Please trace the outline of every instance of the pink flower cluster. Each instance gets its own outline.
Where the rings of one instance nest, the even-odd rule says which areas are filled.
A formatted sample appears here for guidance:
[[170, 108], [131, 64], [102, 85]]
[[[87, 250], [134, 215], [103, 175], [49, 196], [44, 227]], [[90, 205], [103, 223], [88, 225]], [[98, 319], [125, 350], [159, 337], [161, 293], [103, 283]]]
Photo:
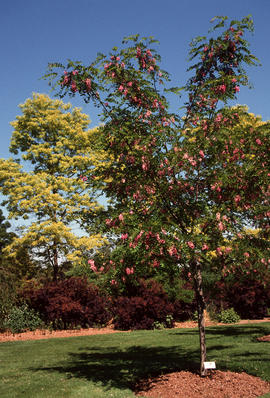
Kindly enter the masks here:
[[[70, 87], [71, 91], [74, 93], [78, 91], [79, 90], [78, 85], [78, 79], [76, 79], [76, 76], [80, 75], [79, 74], [78, 70], [74, 70], [71, 72], [64, 71], [64, 75], [62, 80], [61, 83], [62, 86]], [[84, 84], [84, 88], [86, 92], [90, 92], [92, 87], [92, 83], [90, 78], [86, 78], [83, 82]]]
[[187, 244], [189, 248], [194, 249], [195, 247], [194, 243], [192, 241], [188, 241]]
[[137, 51], [136, 56], [138, 58], [140, 67], [143, 69], [146, 69], [149, 73], [154, 72], [156, 65], [156, 60], [152, 55], [151, 51], [148, 48], [144, 53], [140, 47], [137, 47]]
[[97, 266], [96, 268], [94, 260], [88, 260], [88, 264], [90, 265], [90, 269], [94, 272], [97, 272]]
[[[95, 264], [94, 260], [90, 260], [92, 259], [88, 260], [88, 264], [90, 265], [90, 269], [94, 272], [96, 272], [94, 273], [98, 272], [98, 270]], [[104, 270], [104, 266], [102, 266], [99, 268], [99, 272], [103, 272]]]

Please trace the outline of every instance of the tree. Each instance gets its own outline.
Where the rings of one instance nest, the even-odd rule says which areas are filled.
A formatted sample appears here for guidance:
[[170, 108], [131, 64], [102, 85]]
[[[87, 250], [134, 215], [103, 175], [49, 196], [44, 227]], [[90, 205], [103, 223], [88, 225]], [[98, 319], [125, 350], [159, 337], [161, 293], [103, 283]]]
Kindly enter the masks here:
[[0, 208], [0, 254], [2, 257], [2, 254], [4, 247], [8, 245], [11, 242], [15, 235], [13, 232], [7, 232], [7, 229], [9, 229], [11, 225], [5, 218], [3, 214], [3, 212]]
[[[116, 46], [108, 56], [100, 54], [95, 62], [88, 66], [71, 62], [65, 67], [61, 64], [50, 64], [47, 78], [56, 79], [56, 87], [60, 87], [59, 96], [80, 94], [86, 102], [92, 101], [102, 109], [104, 127], [100, 128], [99, 143], [112, 158], [111, 165], [99, 168], [97, 182], [111, 200], [111, 216], [105, 220], [106, 226], [121, 237], [126, 247], [141, 254], [141, 260], [131, 268], [123, 258], [118, 265], [133, 275], [144, 270], [146, 266], [158, 267], [172, 265], [183, 268], [193, 280], [198, 309], [198, 321], [200, 340], [200, 375], [208, 373], [203, 364], [206, 360], [205, 323], [204, 315], [205, 301], [202, 286], [202, 270], [213, 266], [216, 272], [224, 272], [224, 266], [233, 268], [235, 259], [240, 257], [245, 265], [251, 266], [250, 258], [254, 257], [261, 272], [267, 272], [267, 250], [266, 239], [269, 235], [269, 188], [268, 184], [269, 162], [267, 151], [270, 123], [264, 122], [253, 125], [245, 108], [227, 106], [228, 102], [235, 99], [241, 85], [248, 85], [248, 79], [242, 64], [254, 65], [258, 61], [249, 51], [248, 44], [243, 37], [244, 32], [253, 29], [252, 19], [248, 16], [240, 21], [234, 21], [226, 28], [226, 17], [218, 17], [217, 23], [211, 31], [213, 36], [196, 38], [191, 44], [190, 59], [197, 62], [188, 69], [194, 74], [183, 88], [189, 95], [184, 107], [185, 113], [181, 115], [170, 112], [166, 97], [168, 93], [179, 93], [179, 88], [166, 88], [170, 76], [159, 67], [160, 57], [156, 50], [149, 47], [156, 43], [153, 38], [145, 39], [137, 35], [126, 38], [123, 42], [126, 46], [119, 50]], [[254, 239], [244, 232], [247, 225], [251, 228], [260, 228], [261, 233]], [[218, 261], [213, 262], [210, 254], [215, 251]], [[216, 34], [218, 28], [225, 29], [220, 35]]]
[[15, 256], [21, 247], [28, 247], [34, 257], [43, 258], [46, 266], [52, 266], [54, 281], [58, 278], [61, 262], [68, 261], [78, 262], [84, 254], [91, 249], [100, 246], [104, 240], [100, 234], [78, 237], [72, 231], [70, 225], [73, 221], [77, 222], [83, 230], [85, 226], [81, 224], [83, 214], [87, 212], [93, 215], [100, 207], [93, 193], [81, 176], [82, 170], [86, 173], [108, 159], [101, 151], [93, 151], [90, 144], [92, 137], [98, 130], [87, 130], [90, 119], [77, 108], [71, 109], [71, 105], [58, 100], [52, 100], [48, 96], [40, 94], [34, 94], [32, 99], [28, 99], [25, 103], [21, 105], [22, 115], [17, 117], [15, 121], [11, 123], [14, 128], [10, 149], [11, 153], [20, 154], [23, 160], [31, 162], [33, 166], [33, 171], [23, 171], [21, 165], [13, 159], [0, 159], [0, 177], [2, 193], [8, 197], [4, 202], [9, 212], [9, 218], [20, 218], [32, 220], [30, 226], [26, 227], [20, 237], [16, 237], [4, 250], [10, 257]]
[[13, 279], [19, 280], [27, 275], [33, 275], [37, 270], [36, 264], [31, 260], [26, 246], [21, 246], [16, 253], [16, 255], [12, 259], [8, 258], [8, 255], [6, 254], [7, 250], [3, 250], [11, 244], [14, 239], [18, 238], [16, 233], [6, 231], [12, 226], [5, 218], [1, 209], [0, 210], [0, 275], [0, 280], [4, 274], [9, 276]]
[[12, 226], [5, 218], [1, 209], [0, 210], [0, 330], [3, 326], [3, 321], [8, 309], [11, 307], [15, 298], [15, 290], [14, 286], [15, 284], [14, 277], [7, 269], [3, 256], [3, 249], [11, 242], [15, 235], [14, 233], [6, 231]]

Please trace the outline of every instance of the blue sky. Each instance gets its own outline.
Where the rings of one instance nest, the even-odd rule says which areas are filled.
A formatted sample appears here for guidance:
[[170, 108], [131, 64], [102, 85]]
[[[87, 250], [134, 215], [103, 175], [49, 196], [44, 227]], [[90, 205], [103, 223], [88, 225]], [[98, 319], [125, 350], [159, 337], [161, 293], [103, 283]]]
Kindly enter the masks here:
[[[163, 60], [163, 67], [171, 73], [174, 85], [184, 85], [187, 79], [188, 55], [189, 42], [196, 36], [205, 34], [210, 26], [210, 19], [216, 15], [226, 15], [231, 19], [239, 19], [249, 14], [253, 15], [256, 32], [248, 37], [251, 44], [251, 50], [260, 60], [263, 66], [249, 69], [249, 75], [254, 87], [251, 91], [242, 87], [237, 103], [248, 105], [251, 112], [262, 115], [264, 120], [270, 119], [270, 53], [269, 49], [270, 33], [270, 0], [168, 0], [164, 1], [158, 0], [72, 0], [1, 0], [0, 35], [2, 61], [0, 67], [1, 94], [0, 99], [0, 158], [6, 158], [10, 156], [8, 149], [13, 128], [9, 124], [20, 112], [18, 105], [31, 96], [33, 92], [50, 93], [47, 82], [39, 79], [45, 73], [48, 62], [57, 61], [63, 62], [68, 58], [75, 60], [81, 60], [86, 64], [94, 59], [98, 51], [105, 53], [114, 46], [120, 45], [122, 38], [127, 35], [139, 33], [144, 36], [152, 35], [160, 41], [159, 50]], [[72, 104], [82, 107], [84, 112], [89, 114], [92, 121], [91, 126], [97, 125], [99, 121], [96, 113], [90, 105], [85, 105], [78, 100], [71, 100]]]

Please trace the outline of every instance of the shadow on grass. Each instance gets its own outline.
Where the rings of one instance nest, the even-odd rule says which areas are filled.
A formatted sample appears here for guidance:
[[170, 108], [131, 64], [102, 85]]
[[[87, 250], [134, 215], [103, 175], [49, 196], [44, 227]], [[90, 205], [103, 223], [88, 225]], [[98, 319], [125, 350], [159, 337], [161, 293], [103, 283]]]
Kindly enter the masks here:
[[[197, 372], [199, 368], [199, 347], [192, 338], [192, 346], [188, 345], [188, 337], [198, 335], [198, 330], [190, 330], [186, 331], [182, 330], [177, 331], [173, 330], [168, 331], [168, 335], [178, 335], [183, 337], [177, 345], [167, 347], [158, 345], [149, 347], [145, 344], [126, 347], [122, 349], [118, 344], [107, 347], [102, 346], [80, 347], [78, 352], [70, 352], [66, 359], [54, 366], [48, 367], [31, 367], [31, 371], [57, 372], [63, 374], [68, 378], [78, 378], [100, 384], [106, 391], [112, 388], [133, 390], [138, 381], [163, 374], [177, 371], [186, 370]], [[219, 369], [225, 370], [228, 363], [223, 357], [231, 358], [235, 357], [235, 363], [230, 363], [231, 370], [241, 371], [243, 362], [247, 371], [255, 358], [265, 362], [266, 360], [263, 352], [256, 349], [251, 352], [246, 352], [247, 348], [243, 340], [243, 353], [239, 354], [234, 352], [234, 336], [245, 340], [255, 348], [252, 341], [255, 335], [269, 334], [269, 323], [268, 326], [258, 325], [252, 327], [247, 325], [234, 327], [230, 326], [220, 327], [214, 327], [207, 329], [208, 343], [208, 357], [214, 356], [219, 363]]]
[[[247, 336], [254, 337], [254, 336], [258, 337], [263, 336], [270, 333], [270, 323], [263, 323], [259, 324], [248, 324], [242, 325], [234, 324], [230, 324], [227, 326], [212, 326], [206, 328], [206, 336], [213, 336], [220, 335], [220, 337], [232, 337], [234, 336], [238, 338], [239, 336], [243, 337]], [[198, 335], [198, 329], [189, 329], [185, 331], [182, 329], [177, 330], [173, 329], [174, 330], [173, 334], [178, 335]]]
[[112, 388], [125, 389], [134, 389], [138, 380], [159, 375], [163, 373], [168, 373], [183, 370], [197, 371], [199, 365], [198, 350], [194, 351], [183, 350], [177, 346], [168, 348], [160, 347], [153, 347], [149, 348], [138, 346], [132, 346], [123, 351], [119, 350], [119, 347], [106, 347], [108, 348], [94, 347], [88, 347], [82, 348], [80, 353], [69, 353], [69, 358], [61, 363], [57, 366], [36, 368], [32, 366], [31, 371], [58, 372], [64, 374], [68, 378], [78, 378], [87, 380], [95, 383], [102, 384], [106, 391]]
[[206, 333], [210, 335], [221, 334], [224, 336], [237, 336], [235, 337], [243, 336], [241, 337], [256, 335], [263, 335], [270, 332], [269, 324], [270, 323], [266, 324], [261, 323], [263, 324], [249, 325], [250, 324], [242, 325], [236, 325], [220, 326], [213, 328], [209, 328]]

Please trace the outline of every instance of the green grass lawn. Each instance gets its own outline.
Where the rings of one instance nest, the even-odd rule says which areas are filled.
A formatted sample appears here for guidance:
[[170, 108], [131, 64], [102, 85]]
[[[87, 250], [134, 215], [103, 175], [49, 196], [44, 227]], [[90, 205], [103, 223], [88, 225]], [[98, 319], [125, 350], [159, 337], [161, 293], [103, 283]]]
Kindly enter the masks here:
[[[141, 331], [123, 333], [31, 341], [6, 342], [0, 344], [0, 398], [102, 398], [106, 397], [119, 398], [135, 397], [131, 388], [137, 380], [147, 376], [181, 370], [197, 370], [199, 363], [199, 353], [198, 332], [194, 329], [169, 329], [171, 330]], [[207, 328], [208, 361], [215, 361], [219, 370], [243, 371], [270, 381], [270, 342], [257, 342], [256, 338], [270, 333], [270, 323], [238, 325]]]

